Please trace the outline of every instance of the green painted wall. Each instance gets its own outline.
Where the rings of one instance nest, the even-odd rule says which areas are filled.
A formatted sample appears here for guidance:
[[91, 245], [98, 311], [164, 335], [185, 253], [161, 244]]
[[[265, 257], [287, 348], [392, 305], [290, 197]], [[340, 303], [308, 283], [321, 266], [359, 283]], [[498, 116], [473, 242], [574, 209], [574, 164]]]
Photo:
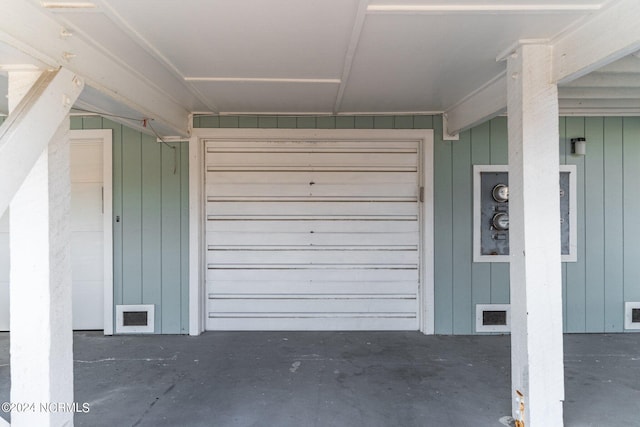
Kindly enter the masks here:
[[[578, 165], [578, 263], [563, 263], [563, 287], [565, 332], [622, 332], [624, 323], [623, 305], [625, 301], [640, 301], [640, 171], [640, 118], [562, 117], [560, 121], [559, 162]], [[509, 269], [507, 263], [472, 263], [472, 256], [472, 164], [508, 164], [506, 117], [499, 117], [461, 134], [459, 141], [443, 141], [441, 116], [329, 116], [307, 117], [272, 116], [201, 116], [194, 118], [194, 128], [322, 128], [351, 129], [434, 129], [435, 139], [434, 153], [435, 269], [436, 332], [440, 334], [471, 334], [475, 329], [475, 305], [482, 303], [509, 303]], [[570, 138], [584, 136], [588, 139], [587, 155], [581, 158], [570, 155]]]
[[188, 143], [171, 143], [167, 145], [157, 142], [155, 138], [101, 117], [71, 117], [71, 129], [113, 129], [113, 194], [114, 282], [114, 304], [155, 304], [155, 332], [165, 334], [188, 334]]

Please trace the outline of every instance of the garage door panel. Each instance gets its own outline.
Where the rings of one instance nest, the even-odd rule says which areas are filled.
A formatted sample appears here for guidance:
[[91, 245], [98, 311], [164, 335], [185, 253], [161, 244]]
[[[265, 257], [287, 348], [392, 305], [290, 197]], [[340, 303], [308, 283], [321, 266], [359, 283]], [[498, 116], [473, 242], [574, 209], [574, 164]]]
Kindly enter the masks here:
[[250, 296], [254, 295], [285, 294], [297, 295], [303, 297], [310, 295], [360, 295], [364, 296], [371, 295], [383, 295], [406, 294], [416, 295], [418, 290], [418, 281], [390, 281], [368, 282], [348, 281], [319, 282], [254, 280], [244, 281], [207, 281], [207, 296], [214, 298], [235, 295], [243, 295]]
[[230, 232], [267, 233], [272, 232], [277, 233], [281, 232], [304, 233], [342, 233], [349, 232], [353, 233], [370, 234], [418, 233], [418, 225], [416, 221], [410, 221], [389, 219], [385, 221], [363, 221], [345, 220], [341, 221], [331, 220], [317, 220], [311, 219], [294, 221], [276, 220], [259, 221], [255, 220], [232, 220], [219, 219], [206, 221], [206, 230], [210, 232]]
[[345, 264], [350, 265], [357, 264], [370, 265], [374, 266], [378, 264], [409, 266], [413, 265], [417, 266], [418, 260], [417, 250], [397, 250], [383, 249], [361, 250], [308, 250], [301, 248], [297, 250], [215, 250], [207, 252], [207, 263], [211, 264], [234, 265], [257, 265], [274, 264], [283, 265], [288, 264], [293, 266], [302, 265], [326, 264], [337, 265]]
[[[303, 217], [320, 219], [336, 217], [342, 218], [349, 216], [354, 220], [367, 217], [380, 218], [398, 216], [412, 220], [417, 220], [418, 210], [416, 203], [408, 202], [310, 202], [301, 202], [264, 201], [260, 202], [243, 202], [207, 203], [206, 212], [211, 219], [218, 217], [231, 217], [239, 219], [249, 216], [255, 217], [266, 216], [276, 216], [288, 219], [287, 217]], [[396, 220], [398, 218], [387, 218]]]
[[212, 157], [212, 161], [207, 163], [207, 171], [238, 170], [249, 170], [253, 171], [269, 169], [285, 168], [289, 170], [301, 171], [318, 169], [337, 170], [381, 170], [396, 171], [417, 170], [417, 165], [416, 161], [417, 157], [414, 153], [398, 153], [394, 152], [380, 153], [357, 152], [353, 153], [319, 153], [305, 152], [281, 153], [277, 152], [239, 153], [221, 152]]
[[346, 233], [378, 234], [381, 233], [387, 235], [395, 233], [417, 233], [419, 230], [417, 221], [394, 221], [392, 219], [385, 221], [356, 221], [352, 220], [338, 221], [309, 220], [303, 221], [280, 221], [274, 220], [266, 221], [244, 220], [213, 220], [207, 221], [206, 230], [209, 232], [222, 231], [220, 232], [277, 233], [283, 232], [302, 233]]
[[[206, 319], [206, 329], [211, 330], [226, 330], [239, 331], [256, 330], [256, 324], [260, 325], [259, 329], [266, 331], [327, 331], [331, 330], [342, 331], [365, 331], [369, 330], [384, 331], [402, 331], [418, 329], [417, 319], [413, 317], [381, 316], [367, 316], [361, 315], [339, 316], [332, 312], [330, 315], [324, 316], [293, 317], [289, 315], [282, 317], [261, 317], [256, 315], [249, 317], [214, 317]], [[306, 316], [306, 312], [301, 314]]]
[[301, 198], [314, 197], [345, 199], [363, 199], [407, 198], [415, 200], [417, 192], [416, 174], [411, 172], [404, 173], [338, 172], [209, 172], [207, 178], [207, 193], [211, 201], [273, 197]]
[[[329, 139], [325, 140], [313, 139], [289, 139], [283, 138], [275, 140], [214, 140], [210, 139], [205, 141], [207, 153], [234, 152], [248, 152], [252, 153], [271, 152], [285, 153], [300, 152], [416, 152], [418, 142], [412, 141], [402, 141], [381, 139], [376, 141], [362, 140], [349, 140]], [[213, 157], [218, 157], [216, 153]]]
[[321, 198], [333, 200], [359, 200], [363, 199], [384, 201], [385, 199], [398, 200], [416, 200], [418, 189], [401, 184], [353, 184], [349, 183], [339, 184], [324, 184], [310, 181], [305, 183], [295, 183], [281, 184], [277, 186], [266, 184], [231, 184], [211, 185], [207, 186], [208, 201], [222, 201], [264, 199], [266, 198], [307, 199]]
[[407, 281], [418, 282], [419, 276], [417, 269], [387, 269], [379, 268], [375, 269], [355, 268], [332, 269], [328, 268], [324, 269], [311, 268], [307, 269], [297, 269], [293, 268], [283, 269], [227, 269], [214, 266], [206, 271], [206, 278], [207, 282], [222, 282], [233, 281], [252, 282], [256, 281], [273, 282], [317, 282], [321, 283], [340, 282], [358, 282], [371, 284], [398, 281]]
[[379, 173], [346, 171], [348, 172], [296, 171], [228, 171], [220, 172], [212, 171], [207, 173], [207, 188], [230, 184], [235, 185], [260, 183], [271, 186], [314, 182], [317, 185], [342, 185], [346, 183], [371, 185], [378, 184], [392, 184], [417, 185], [416, 174], [412, 172], [391, 172]]
[[214, 244], [213, 248], [231, 248], [235, 246], [261, 246], [268, 242], [268, 246], [388, 246], [418, 246], [418, 234], [409, 232], [402, 233], [324, 233], [311, 230], [306, 232], [281, 233], [257, 232], [207, 232], [207, 241]]
[[417, 304], [415, 298], [341, 298], [337, 297], [317, 298], [299, 298], [292, 294], [291, 298], [257, 298], [229, 299], [208, 299], [208, 310], [217, 314], [232, 313], [341, 313], [401, 313], [407, 316], [415, 316]]

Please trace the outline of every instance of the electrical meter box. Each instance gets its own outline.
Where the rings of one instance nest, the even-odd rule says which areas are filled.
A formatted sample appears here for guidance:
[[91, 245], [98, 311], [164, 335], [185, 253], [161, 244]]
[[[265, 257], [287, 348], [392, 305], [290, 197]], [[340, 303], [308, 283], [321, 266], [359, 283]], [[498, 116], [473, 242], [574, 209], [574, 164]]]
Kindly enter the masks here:
[[[509, 248], [509, 182], [508, 169], [506, 165], [475, 165], [474, 170], [474, 262], [508, 262]], [[562, 164], [559, 179], [561, 250], [563, 261], [575, 261], [576, 246], [575, 241], [576, 215], [575, 184], [575, 166]]]

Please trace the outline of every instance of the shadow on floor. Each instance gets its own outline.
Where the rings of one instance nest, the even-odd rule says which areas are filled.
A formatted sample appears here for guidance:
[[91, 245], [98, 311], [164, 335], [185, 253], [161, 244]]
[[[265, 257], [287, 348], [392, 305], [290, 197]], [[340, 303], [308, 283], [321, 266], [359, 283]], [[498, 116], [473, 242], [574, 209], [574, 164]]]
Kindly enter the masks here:
[[[98, 332], [76, 332], [74, 338], [75, 402], [89, 403], [90, 412], [75, 414], [75, 426], [259, 426], [272, 427], [337, 426], [385, 427], [390, 426], [501, 426], [498, 420], [510, 412], [509, 336], [425, 336], [416, 332], [208, 332], [199, 337], [179, 336], [126, 336], [104, 337]], [[614, 335], [569, 335], [565, 337], [566, 383], [565, 426], [583, 426], [640, 425], [637, 408], [640, 397], [640, 334]], [[0, 400], [9, 400], [8, 334], [0, 334]]]

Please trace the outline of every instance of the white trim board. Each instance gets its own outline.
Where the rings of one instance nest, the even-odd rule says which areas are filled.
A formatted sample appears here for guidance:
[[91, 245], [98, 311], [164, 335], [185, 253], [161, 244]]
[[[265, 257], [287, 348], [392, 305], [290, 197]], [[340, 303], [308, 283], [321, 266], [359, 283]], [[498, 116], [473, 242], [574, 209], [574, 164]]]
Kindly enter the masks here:
[[[509, 255], [482, 255], [480, 246], [481, 242], [479, 225], [481, 221], [480, 202], [481, 195], [480, 180], [480, 174], [484, 172], [509, 172], [508, 165], [473, 165], [473, 172], [473, 262], [509, 262]], [[561, 258], [563, 262], [577, 262], [577, 170], [576, 165], [559, 165], [559, 172], [569, 172], [570, 188], [569, 202], [570, 218], [570, 229], [569, 254], [563, 254]]]
[[198, 336], [204, 329], [206, 312], [205, 307], [206, 298], [203, 273], [205, 264], [204, 259], [205, 250], [203, 238], [203, 223], [204, 213], [203, 192], [205, 176], [204, 171], [204, 140], [223, 139], [229, 141], [274, 140], [318, 140], [399, 141], [405, 140], [420, 141], [421, 148], [420, 171], [421, 184], [424, 188], [423, 205], [420, 210], [421, 222], [421, 280], [419, 292], [419, 329], [426, 334], [434, 334], [434, 328], [433, 224], [433, 130], [387, 130], [263, 129], [194, 129], [190, 140], [189, 151], [189, 209], [190, 213], [189, 258], [189, 317], [190, 321], [189, 334]]
[[112, 202], [112, 169], [113, 165], [112, 154], [112, 130], [108, 129], [96, 129], [94, 130], [71, 130], [69, 135], [70, 141], [84, 141], [97, 140], [101, 141], [103, 148], [103, 214], [104, 270], [104, 335], [113, 335], [113, 320], [114, 316], [113, 297], [113, 231], [112, 219], [113, 215]]

